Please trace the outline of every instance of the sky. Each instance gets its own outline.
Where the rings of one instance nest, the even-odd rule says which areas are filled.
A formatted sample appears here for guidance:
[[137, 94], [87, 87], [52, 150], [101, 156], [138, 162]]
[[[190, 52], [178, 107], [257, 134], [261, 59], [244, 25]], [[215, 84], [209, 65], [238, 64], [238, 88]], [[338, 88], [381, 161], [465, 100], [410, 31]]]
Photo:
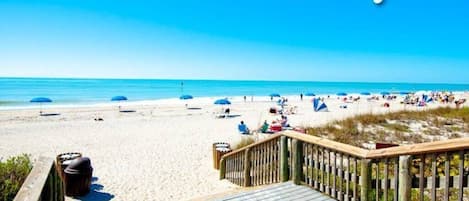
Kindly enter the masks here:
[[0, 77], [51, 77], [116, 78], [268, 80], [379, 82], [460, 83], [469, 83], [469, 1], [465, 0], [387, 0], [380, 6], [375, 5], [372, 0], [294, 0], [289, 1], [263, 0], [164, 1], [74, 0], [52, 1], [48, 0], [34, 1], [10, 1], [0, 0]]

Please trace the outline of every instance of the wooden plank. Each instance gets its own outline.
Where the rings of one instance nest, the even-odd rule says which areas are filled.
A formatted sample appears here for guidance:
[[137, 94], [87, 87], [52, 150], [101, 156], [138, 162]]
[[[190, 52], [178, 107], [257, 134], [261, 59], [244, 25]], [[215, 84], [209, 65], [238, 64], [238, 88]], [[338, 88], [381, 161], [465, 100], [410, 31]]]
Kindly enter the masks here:
[[448, 140], [423, 143], [410, 145], [406, 145], [375, 150], [371, 150], [367, 153], [365, 155], [366, 158], [378, 158], [395, 156], [404, 155], [417, 155], [434, 153], [438, 153], [456, 151], [469, 147], [469, 138], [459, 138], [453, 139]]
[[445, 154], [445, 165], [444, 172], [445, 176], [444, 197], [444, 201], [448, 201], [449, 199], [449, 192], [450, 188], [449, 184], [450, 180], [450, 164], [451, 156], [447, 151]]
[[333, 159], [332, 173], [331, 175], [333, 176], [332, 181], [333, 182], [331, 192], [332, 195], [330, 195], [334, 198], [337, 198], [336, 193], [337, 190], [336, 181], [337, 183], [336, 178], [337, 174], [336, 170], [337, 164], [336, 152], [334, 152], [332, 153]]
[[316, 145], [314, 145], [315, 153], [316, 153], [315, 158], [315, 171], [316, 173], [314, 179], [315, 177], [314, 182], [314, 187], [317, 189], [319, 189], [319, 177], [320, 179], [319, 172], [320, 172], [319, 165], [319, 147]]
[[223, 157], [228, 157], [236, 154], [240, 152], [243, 152], [245, 149], [254, 147], [269, 141], [274, 140], [283, 135], [280, 134], [273, 134], [273, 135], [265, 139], [259, 141], [250, 145], [244, 147], [240, 149], [234, 150], [231, 152], [224, 155]]
[[399, 164], [398, 189], [399, 201], [410, 201], [411, 199], [411, 171], [410, 173], [411, 163], [412, 158], [409, 154], [404, 156], [399, 156]]
[[54, 162], [54, 159], [45, 157], [40, 157], [36, 162], [33, 167], [14, 199], [14, 201], [22, 201], [37, 200], [41, 200], [41, 195], [43, 190], [46, 186], [49, 176], [51, 169], [55, 167], [53, 166]]
[[347, 154], [346, 171], [345, 169], [346, 182], [345, 195], [346, 199], [344, 200], [348, 201], [350, 197], [350, 163], [351, 165], [350, 160], [350, 156], [348, 155]]
[[321, 148], [321, 158], [320, 171], [321, 175], [320, 190], [321, 192], [325, 192], [325, 163], [324, 165], [325, 159], [324, 160], [325, 154], [325, 150], [322, 146]]
[[326, 180], [327, 180], [326, 190], [326, 194], [331, 195], [331, 177], [330, 179], [331, 173], [331, 151], [329, 150], [327, 150], [327, 164], [326, 168], [327, 176]]
[[371, 195], [371, 161], [368, 159], [363, 159], [361, 160], [360, 181], [361, 186], [360, 193], [360, 200], [363, 201], [370, 201], [373, 199]]
[[384, 161], [384, 184], [383, 197], [383, 201], [387, 201], [388, 199], [388, 193], [389, 187], [388, 183], [389, 175], [389, 162], [388, 158], [385, 158]]
[[349, 154], [355, 156], [363, 158], [365, 158], [369, 150], [364, 149], [350, 145], [342, 143], [337, 142], [323, 138], [310, 135], [308, 135], [294, 131], [285, 131], [281, 134], [291, 138], [300, 140], [304, 142], [309, 143], [315, 144], [328, 149], [331, 150]]
[[459, 154], [459, 172], [458, 189], [458, 199], [459, 201], [463, 201], [464, 185], [463, 187], [464, 169], [464, 160], [465, 162], [464, 150], [460, 150], [458, 154]]
[[302, 162], [301, 160], [303, 156], [302, 151], [302, 142], [296, 139], [293, 139], [292, 142], [292, 155], [293, 153], [292, 167], [293, 171], [292, 178], [293, 183], [298, 185], [301, 183], [302, 169]]
[[243, 177], [244, 179], [243, 186], [246, 187], [251, 186], [250, 173], [251, 166], [250, 163], [251, 160], [250, 157], [251, 150], [248, 148], [249, 149], [245, 149], [244, 160], [243, 164], [244, 166], [244, 173]]
[[352, 176], [353, 176], [352, 179], [354, 185], [353, 190], [353, 199], [354, 201], [358, 200], [358, 192], [357, 194], [358, 188], [358, 183], [357, 179], [358, 167], [357, 158], [354, 157], [353, 160], [354, 158], [354, 168]]
[[431, 156], [432, 170], [431, 169], [432, 176], [432, 180], [431, 195], [431, 199], [432, 201], [436, 201], [436, 185], [437, 167], [436, 154], [432, 154]]
[[399, 197], [398, 192], [398, 187], [399, 183], [397, 177], [398, 179], [399, 171], [399, 158], [394, 158], [394, 200], [397, 201]]
[[424, 181], [425, 177], [424, 173], [425, 169], [425, 156], [423, 153], [420, 157], [419, 170], [419, 197], [420, 201], [424, 201], [425, 196], [424, 195]]
[[376, 199], [377, 201], [381, 200], [379, 199], [380, 197], [380, 181], [381, 181], [379, 177], [380, 175], [380, 165], [379, 167], [380, 162], [379, 160], [375, 162], [376, 166], [376, 172], [375, 170], [376, 178], [375, 189], [376, 189], [375, 191]]
[[289, 180], [288, 159], [288, 141], [286, 136], [281, 136], [280, 141], [280, 180], [281, 182], [285, 182]]
[[339, 159], [338, 174], [339, 181], [338, 182], [339, 187], [337, 192], [338, 196], [337, 196], [339, 201], [342, 201], [343, 199], [343, 155], [339, 153], [337, 153], [338, 159]]

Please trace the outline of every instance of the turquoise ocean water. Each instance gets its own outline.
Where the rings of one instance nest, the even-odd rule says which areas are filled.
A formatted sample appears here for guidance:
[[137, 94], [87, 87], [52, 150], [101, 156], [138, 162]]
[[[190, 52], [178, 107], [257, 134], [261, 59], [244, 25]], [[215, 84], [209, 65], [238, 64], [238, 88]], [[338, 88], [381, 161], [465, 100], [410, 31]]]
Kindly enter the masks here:
[[130, 101], [149, 100], [173, 98], [177, 98], [182, 94], [190, 94], [196, 97], [229, 96], [267, 96], [271, 93], [279, 93], [282, 95], [298, 95], [302, 93], [312, 92], [316, 94], [335, 94], [339, 92], [354, 93], [366, 92], [377, 93], [384, 91], [417, 91], [421, 90], [456, 91], [469, 91], [469, 84], [423, 84], [401, 83], [374, 83], [342, 82], [302, 82], [280, 81], [230, 81], [208, 80], [166, 80], [134, 79], [71, 79], [49, 78], [0, 78], [0, 107], [21, 106], [25, 106], [30, 105], [29, 100], [35, 97], [44, 96], [53, 99], [53, 104], [68, 105], [73, 105], [78, 104], [82, 105], [108, 102], [112, 96], [119, 95], [123, 95], [128, 97]]

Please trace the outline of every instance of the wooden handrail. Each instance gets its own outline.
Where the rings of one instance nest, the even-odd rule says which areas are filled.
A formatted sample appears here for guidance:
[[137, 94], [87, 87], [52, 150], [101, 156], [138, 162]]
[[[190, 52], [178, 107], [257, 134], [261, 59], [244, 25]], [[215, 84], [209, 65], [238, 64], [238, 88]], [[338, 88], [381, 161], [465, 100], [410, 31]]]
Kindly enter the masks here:
[[392, 157], [402, 155], [416, 155], [432, 153], [454, 151], [469, 147], [469, 138], [465, 138], [453, 139], [441, 141], [431, 142], [393, 147], [376, 150], [369, 150], [338, 142], [327, 139], [305, 134], [294, 131], [286, 131], [279, 133], [255, 143], [229, 153], [222, 157], [225, 158], [247, 149], [280, 137], [281, 136], [285, 136], [294, 139], [300, 140], [304, 142], [321, 146], [325, 148], [364, 159], [373, 159], [385, 157]]
[[223, 154], [223, 158], [225, 158], [245, 150], [252, 147], [259, 145], [274, 139], [277, 138], [279, 138], [282, 134], [278, 133], [280, 134], [274, 134], [271, 136], [262, 140], [252, 144], [239, 149], [235, 150], [224, 155]]
[[55, 168], [54, 159], [45, 157], [40, 157], [34, 165], [33, 168], [24, 182], [14, 199], [14, 201], [32, 201], [41, 200], [60, 201], [64, 201], [64, 194], [63, 189], [62, 182]]

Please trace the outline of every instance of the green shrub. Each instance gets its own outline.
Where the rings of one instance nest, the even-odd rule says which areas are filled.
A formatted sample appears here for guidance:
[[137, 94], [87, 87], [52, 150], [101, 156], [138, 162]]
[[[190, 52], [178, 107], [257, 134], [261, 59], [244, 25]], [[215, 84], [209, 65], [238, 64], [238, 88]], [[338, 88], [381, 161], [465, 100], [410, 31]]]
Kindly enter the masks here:
[[23, 155], [12, 157], [4, 161], [0, 161], [0, 201], [8, 201], [13, 200], [16, 194], [25, 180], [32, 168], [32, 164], [29, 155], [23, 154]]

